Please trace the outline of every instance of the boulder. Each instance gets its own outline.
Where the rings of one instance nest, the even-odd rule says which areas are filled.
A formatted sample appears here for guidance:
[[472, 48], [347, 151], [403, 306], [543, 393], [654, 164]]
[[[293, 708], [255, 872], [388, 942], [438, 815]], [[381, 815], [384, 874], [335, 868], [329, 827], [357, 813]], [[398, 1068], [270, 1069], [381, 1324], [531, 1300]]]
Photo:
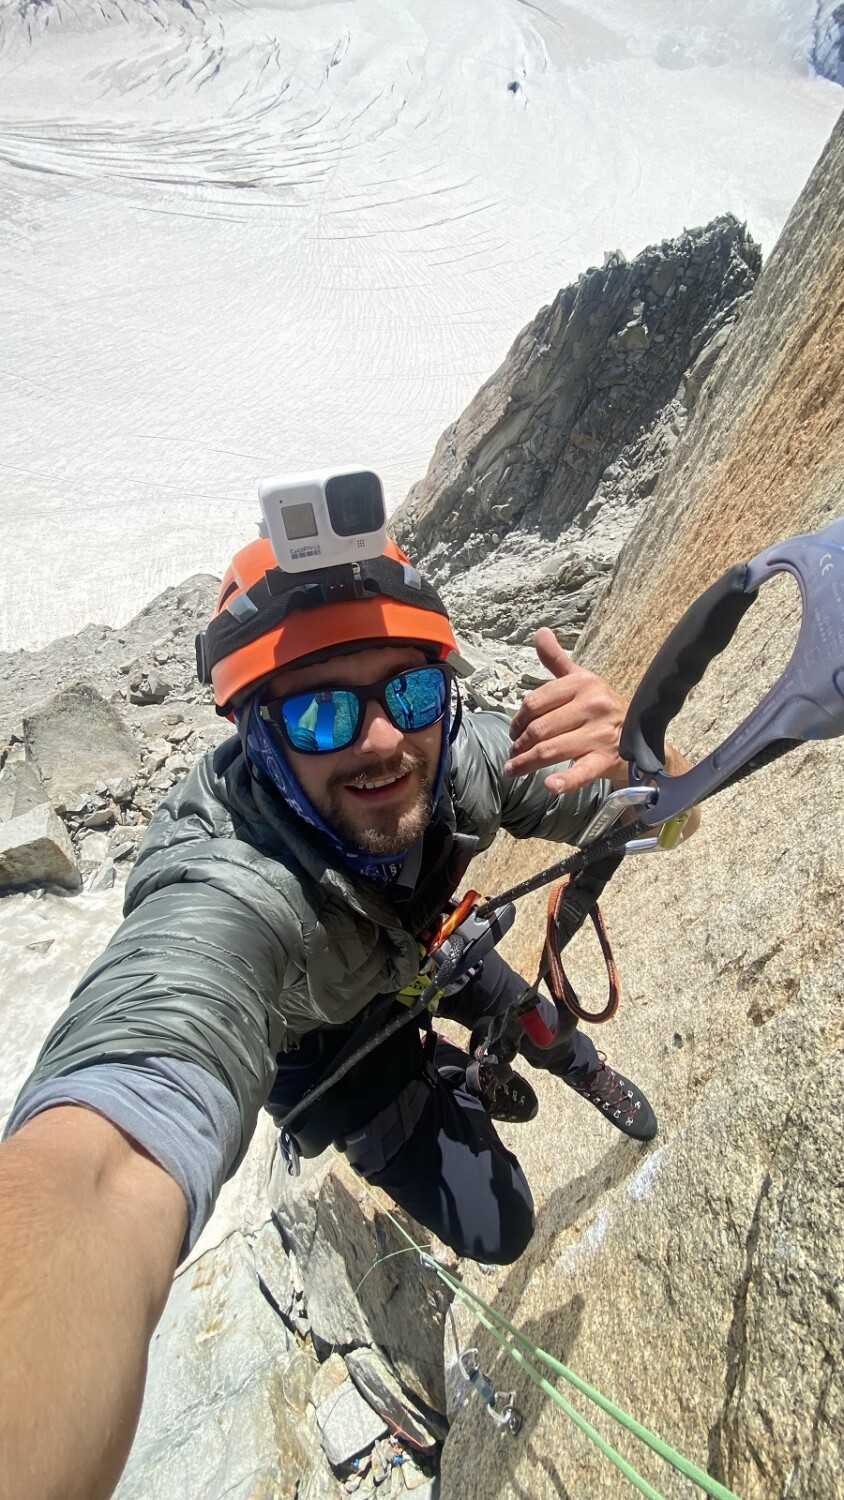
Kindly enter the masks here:
[[56, 887], [71, 891], [78, 890], [82, 882], [70, 839], [63, 824], [49, 804], [45, 802], [20, 815], [0, 824], [0, 894], [43, 887]]
[[148, 671], [141, 671], [130, 677], [128, 694], [130, 702], [139, 705], [152, 705], [162, 703], [173, 690], [172, 684], [155, 670]]
[[87, 885], [87, 890], [91, 893], [96, 893], [103, 890], [109, 889], [114, 886], [116, 879], [116, 869], [114, 861], [111, 857], [107, 856], [91, 877]]
[[140, 749], [117, 710], [90, 683], [79, 682], [59, 692], [24, 718], [25, 756], [37, 767], [52, 802], [59, 811], [99, 783], [118, 783], [123, 778], [134, 779], [140, 762]]
[[333, 1467], [340, 1468], [371, 1447], [374, 1442], [386, 1433], [388, 1427], [358, 1392], [351, 1380], [347, 1380], [316, 1409], [316, 1420], [321, 1434], [324, 1451]]
[[49, 800], [40, 777], [34, 766], [25, 761], [9, 762], [0, 774], [0, 823], [16, 818], [34, 807], [42, 805]]

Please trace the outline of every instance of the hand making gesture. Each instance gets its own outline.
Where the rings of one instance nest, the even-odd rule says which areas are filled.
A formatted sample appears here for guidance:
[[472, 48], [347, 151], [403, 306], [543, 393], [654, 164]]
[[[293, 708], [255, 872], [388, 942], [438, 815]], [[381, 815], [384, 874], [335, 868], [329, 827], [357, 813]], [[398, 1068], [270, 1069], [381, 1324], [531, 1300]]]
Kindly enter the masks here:
[[516, 777], [568, 759], [574, 763], [568, 770], [548, 775], [545, 784], [551, 792], [572, 792], [603, 776], [618, 784], [627, 784], [627, 765], [619, 757], [619, 739], [627, 705], [601, 677], [577, 665], [560, 646], [551, 629], [542, 626], [533, 638], [540, 661], [553, 675], [554, 679], [528, 691], [511, 723], [512, 754], [504, 770]]

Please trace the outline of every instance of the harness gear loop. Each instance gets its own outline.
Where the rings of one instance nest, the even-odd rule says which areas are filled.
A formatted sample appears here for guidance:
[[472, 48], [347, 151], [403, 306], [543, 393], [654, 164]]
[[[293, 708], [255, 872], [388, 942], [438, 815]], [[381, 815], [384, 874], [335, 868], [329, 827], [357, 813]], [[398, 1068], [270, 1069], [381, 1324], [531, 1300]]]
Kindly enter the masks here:
[[560, 919], [572, 881], [566, 878], [550, 889], [547, 908], [546, 953], [547, 972], [545, 977], [554, 1000], [565, 1007], [576, 1019], [595, 1024], [606, 1022], [614, 1016], [618, 1007], [620, 996], [619, 976], [606, 927], [597, 901], [586, 913], [596, 932], [607, 968], [609, 990], [606, 1004], [601, 1012], [591, 1012], [582, 1006], [578, 996], [565, 971], [561, 952]]

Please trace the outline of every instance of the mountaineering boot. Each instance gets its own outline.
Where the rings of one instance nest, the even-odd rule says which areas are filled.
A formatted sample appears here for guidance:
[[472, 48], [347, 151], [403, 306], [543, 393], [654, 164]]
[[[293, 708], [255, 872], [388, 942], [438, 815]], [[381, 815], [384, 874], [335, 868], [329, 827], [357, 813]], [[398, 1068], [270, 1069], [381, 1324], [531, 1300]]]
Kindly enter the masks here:
[[650, 1140], [656, 1135], [658, 1126], [655, 1113], [646, 1096], [635, 1084], [608, 1065], [604, 1054], [598, 1052], [596, 1066], [585, 1076], [558, 1074], [562, 1081], [585, 1098], [599, 1110], [609, 1122], [626, 1135], [636, 1140]]
[[480, 1099], [492, 1119], [513, 1123], [521, 1123], [533, 1120], [538, 1112], [538, 1098], [529, 1083], [505, 1063], [494, 1063], [481, 1056], [477, 1056], [466, 1068], [466, 1086], [468, 1091]]

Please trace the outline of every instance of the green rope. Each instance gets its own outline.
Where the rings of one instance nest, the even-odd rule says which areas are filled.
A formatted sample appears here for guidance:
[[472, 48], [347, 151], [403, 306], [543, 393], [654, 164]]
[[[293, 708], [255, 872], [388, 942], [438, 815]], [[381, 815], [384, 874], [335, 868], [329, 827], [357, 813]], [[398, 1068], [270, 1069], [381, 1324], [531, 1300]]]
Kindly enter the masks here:
[[456, 1296], [482, 1310], [486, 1316], [476, 1315], [506, 1353], [518, 1363], [532, 1381], [549, 1396], [620, 1470], [637, 1489], [651, 1500], [662, 1500], [661, 1496], [635, 1471], [526, 1359], [523, 1350], [564, 1379], [664, 1460], [716, 1500], [740, 1500], [737, 1495], [684, 1457], [603, 1395], [568, 1367], [543, 1350], [419, 1246], [390, 1210], [383, 1207], [364, 1179], [355, 1173], [365, 1190], [402, 1236]]
[[[437, 1265], [437, 1272], [457, 1295], [481, 1308], [495, 1320], [496, 1324], [540, 1362], [560, 1375], [661, 1457], [717, 1500], [740, 1500], [734, 1493], [684, 1457], [606, 1397], [568, 1367], [543, 1350], [474, 1292], [445, 1269]], [[420, 1254], [427, 1264], [436, 1265], [429, 1255], [420, 1249]], [[501, 1339], [502, 1346], [510, 1350], [511, 1346]]]
[[390, 1259], [413, 1253], [417, 1251], [427, 1264], [426, 1252], [420, 1247], [413, 1245], [383, 1255], [375, 1259], [364, 1274], [357, 1286], [354, 1288], [353, 1295], [357, 1297], [365, 1281], [373, 1271]]
[[[504, 1351], [511, 1356], [532, 1381], [561, 1408], [574, 1423], [620, 1471], [647, 1500], [664, 1500], [663, 1496], [650, 1485], [553, 1386], [530, 1363], [521, 1351], [513, 1346], [482, 1312], [475, 1315]], [[447, 1280], [448, 1273], [443, 1272], [443, 1280]]]

